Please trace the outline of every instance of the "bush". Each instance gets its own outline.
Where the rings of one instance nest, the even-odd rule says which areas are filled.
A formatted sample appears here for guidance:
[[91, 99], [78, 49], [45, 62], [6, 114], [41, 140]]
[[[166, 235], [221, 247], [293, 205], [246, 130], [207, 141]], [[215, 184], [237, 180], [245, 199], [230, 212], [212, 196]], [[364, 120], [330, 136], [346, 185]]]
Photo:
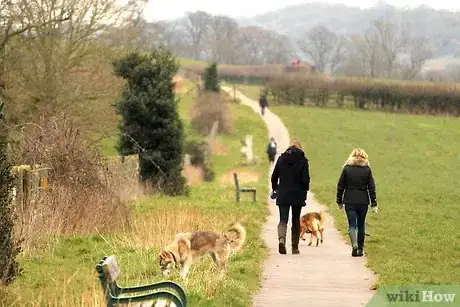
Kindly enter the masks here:
[[7, 130], [3, 122], [4, 119], [3, 112], [4, 103], [0, 103], [0, 284], [10, 284], [20, 272], [19, 265], [16, 259], [21, 250], [20, 247], [20, 243], [14, 237], [14, 213], [11, 205], [12, 199], [12, 193], [14, 181], [14, 178], [11, 171], [12, 169], [7, 156]]
[[209, 144], [203, 140], [189, 140], [186, 145], [186, 153], [190, 155], [192, 165], [203, 168], [204, 174], [204, 181], [210, 181], [214, 180], [215, 175], [212, 166], [211, 160], [210, 158], [211, 152]]
[[218, 92], [220, 91], [219, 76], [218, 78], [217, 64], [214, 62], [209, 65], [205, 70], [204, 75], [204, 89], [207, 91]]
[[21, 210], [19, 216], [23, 222], [18, 224], [26, 240], [26, 246], [32, 246], [36, 244], [36, 240], [45, 233], [48, 238], [64, 233], [71, 234], [90, 233], [96, 229], [100, 231], [108, 231], [123, 225], [127, 221], [128, 211], [114, 191], [108, 188], [108, 182], [102, 167], [102, 157], [96, 145], [76, 128], [68, 116], [63, 115], [59, 117], [41, 118], [39, 122], [25, 130], [23, 149], [22, 155], [23, 159], [22, 163], [30, 165], [45, 165], [50, 168], [48, 174], [49, 188], [38, 193], [32, 202], [28, 202]]
[[204, 91], [199, 91], [196, 101], [191, 110], [191, 127], [201, 134], [206, 135], [210, 133], [215, 122], [219, 123], [217, 133], [230, 133], [233, 129], [233, 118], [228, 104], [219, 93]]
[[113, 63], [115, 74], [124, 78], [127, 82], [120, 99], [115, 105], [117, 111], [122, 117], [119, 127], [121, 135], [118, 150], [121, 155], [140, 154], [140, 172], [142, 180], [150, 183], [156, 188], [162, 189], [164, 193], [171, 195], [186, 194], [186, 179], [182, 176], [183, 160], [183, 137], [184, 133], [183, 126], [178, 113], [178, 101], [175, 96], [173, 78], [179, 69], [175, 57], [168, 51], [160, 48], [147, 55], [142, 55], [138, 53], [133, 53], [126, 56]]

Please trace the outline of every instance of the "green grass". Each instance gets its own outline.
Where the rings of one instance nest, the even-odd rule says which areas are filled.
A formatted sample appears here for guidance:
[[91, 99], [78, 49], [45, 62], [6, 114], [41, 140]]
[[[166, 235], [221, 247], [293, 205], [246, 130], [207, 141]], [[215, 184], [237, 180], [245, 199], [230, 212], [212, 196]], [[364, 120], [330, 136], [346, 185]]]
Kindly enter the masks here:
[[346, 231], [346, 218], [344, 212], [336, 210], [335, 199], [336, 185], [344, 162], [353, 148], [358, 145], [368, 152], [376, 182], [378, 202], [381, 210], [377, 216], [369, 213], [366, 232], [372, 235], [365, 240], [370, 269], [380, 274], [380, 284], [458, 284], [460, 273], [459, 257], [460, 253], [460, 203], [458, 197], [460, 190], [457, 178], [460, 167], [460, 122], [457, 118], [417, 116], [360, 111], [277, 106], [270, 109], [280, 116], [289, 129], [292, 138], [301, 140], [310, 161], [312, 182], [312, 190], [323, 204], [327, 205], [336, 219], [336, 224], [343, 233]]
[[[263, 160], [259, 166], [241, 166], [242, 158], [240, 152], [240, 140], [248, 133], [253, 134], [255, 141], [255, 153], [263, 157], [267, 131], [264, 123], [257, 115], [244, 106], [232, 104], [231, 109], [235, 116], [235, 134], [217, 137], [226, 148], [226, 155], [211, 157], [217, 174], [214, 182], [192, 186], [189, 197], [173, 197], [159, 196], [147, 197], [131, 205], [130, 227], [122, 231], [106, 234], [95, 233], [87, 236], [64, 236], [56, 244], [22, 255], [20, 261], [24, 272], [12, 286], [0, 288], [0, 305], [17, 306], [27, 304], [33, 306], [99, 306], [104, 304], [102, 294], [94, 268], [96, 263], [105, 255], [116, 254], [122, 272], [120, 283], [124, 285], [134, 285], [162, 280], [159, 270], [157, 257], [160, 249], [171, 240], [176, 232], [203, 229], [223, 231], [234, 221], [240, 221], [248, 230], [248, 240], [242, 252], [231, 258], [228, 272], [224, 278], [219, 278], [215, 266], [207, 256], [201, 259], [192, 268], [188, 281], [180, 281], [177, 273], [171, 278], [184, 286], [189, 297], [189, 306], [249, 306], [251, 296], [260, 286], [261, 261], [267, 256], [260, 235], [261, 229], [268, 213], [263, 195], [267, 195], [267, 173], [268, 163]], [[250, 202], [250, 195], [243, 195], [240, 203], [235, 202], [234, 186], [229, 176], [235, 168], [240, 172], [251, 172], [258, 175], [258, 180], [247, 184], [257, 188], [259, 197], [256, 203]], [[191, 132], [186, 114], [193, 101], [191, 95], [183, 95], [179, 106], [181, 115], [185, 118], [186, 131]]]

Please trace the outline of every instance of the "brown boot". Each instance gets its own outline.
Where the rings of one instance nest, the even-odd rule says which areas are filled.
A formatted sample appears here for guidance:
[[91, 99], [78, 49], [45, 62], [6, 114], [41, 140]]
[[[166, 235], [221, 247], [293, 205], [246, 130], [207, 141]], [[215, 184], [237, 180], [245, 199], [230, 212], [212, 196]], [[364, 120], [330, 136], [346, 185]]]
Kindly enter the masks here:
[[282, 254], [286, 254], [287, 252], [285, 244], [286, 244], [286, 238], [287, 228], [287, 224], [281, 223], [279, 223], [278, 228], [279, 247], [279, 253]]

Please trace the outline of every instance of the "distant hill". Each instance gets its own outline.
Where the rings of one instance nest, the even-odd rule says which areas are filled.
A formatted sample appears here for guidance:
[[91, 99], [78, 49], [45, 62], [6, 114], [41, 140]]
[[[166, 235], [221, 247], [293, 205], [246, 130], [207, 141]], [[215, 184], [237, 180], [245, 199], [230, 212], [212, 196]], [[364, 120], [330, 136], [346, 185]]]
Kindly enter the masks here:
[[322, 25], [326, 26], [332, 31], [343, 35], [362, 34], [366, 28], [370, 26], [371, 22], [383, 16], [390, 16], [396, 20], [401, 20], [411, 23], [413, 34], [429, 37], [436, 49], [434, 58], [451, 58], [460, 57], [460, 13], [435, 10], [426, 6], [422, 6], [412, 9], [399, 9], [389, 5], [383, 4], [367, 9], [362, 9], [339, 4], [335, 5], [316, 3], [310, 3], [292, 6], [253, 17], [240, 19], [237, 21], [242, 25], [257, 25], [289, 36], [295, 40], [301, 39], [304, 33], [315, 26]]

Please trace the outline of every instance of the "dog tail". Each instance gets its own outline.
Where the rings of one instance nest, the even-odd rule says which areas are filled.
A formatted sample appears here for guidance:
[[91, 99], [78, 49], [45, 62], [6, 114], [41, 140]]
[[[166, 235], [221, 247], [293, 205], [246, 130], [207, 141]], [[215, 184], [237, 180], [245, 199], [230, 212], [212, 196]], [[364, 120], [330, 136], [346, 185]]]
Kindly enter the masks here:
[[189, 239], [182, 235], [181, 235], [177, 238], [178, 250], [179, 256], [182, 261], [184, 261], [191, 249], [191, 243]]
[[233, 231], [234, 232], [238, 235], [237, 239], [231, 241], [230, 246], [231, 247], [233, 251], [238, 251], [241, 249], [244, 244], [246, 240], [246, 230], [240, 223], [236, 223], [230, 227], [229, 232]]

